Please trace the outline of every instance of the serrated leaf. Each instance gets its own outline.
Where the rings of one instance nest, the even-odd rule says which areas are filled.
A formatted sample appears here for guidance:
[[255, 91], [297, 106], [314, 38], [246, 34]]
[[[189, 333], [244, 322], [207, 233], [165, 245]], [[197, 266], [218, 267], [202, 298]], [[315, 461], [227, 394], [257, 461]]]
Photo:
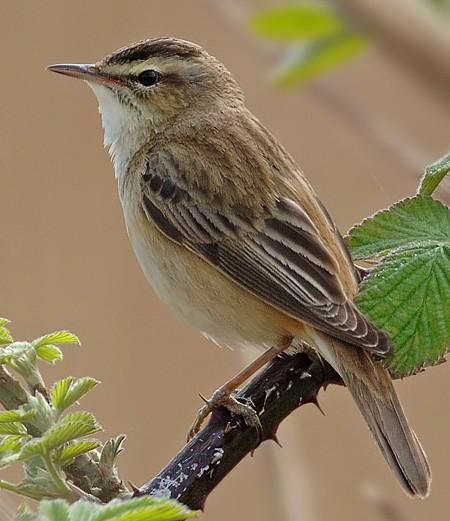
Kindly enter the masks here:
[[70, 521], [91, 521], [93, 515], [102, 509], [103, 505], [90, 501], [80, 500], [70, 506]]
[[72, 377], [68, 377], [56, 383], [51, 393], [51, 402], [57, 411], [61, 411], [66, 409], [72, 405], [96, 386], [99, 382], [91, 377], [84, 377], [76, 380]]
[[55, 383], [52, 389], [50, 396], [50, 400], [52, 404], [55, 409], [62, 409], [59, 404], [62, 404], [67, 393], [74, 379], [73, 377], [67, 377]]
[[332, 34], [342, 30], [342, 24], [338, 16], [329, 8], [316, 4], [308, 5], [294, 5], [272, 8], [259, 13], [250, 20], [250, 25], [258, 35], [274, 40], [281, 41], [294, 41], [322, 37]]
[[[20, 452], [25, 441], [29, 436], [22, 432], [19, 434], [15, 434], [7, 435], [1, 438], [0, 445], [0, 468], [6, 467], [20, 461]], [[2, 424], [5, 425], [12, 425], [10, 424]]]
[[189, 511], [186, 507], [175, 501], [171, 500], [152, 497], [144, 497], [123, 501], [113, 501], [99, 510], [95, 515], [93, 515], [90, 521], [180, 521], [191, 518], [196, 517], [196, 513]]
[[13, 435], [9, 436], [5, 436], [1, 441], [0, 446], [0, 468], [3, 468], [19, 461], [19, 455], [21, 448], [23, 444], [24, 437], [20, 435]]
[[10, 410], [6, 411], [0, 411], [0, 423], [18, 422], [22, 422], [30, 420], [36, 413], [32, 410], [25, 411], [21, 410]]
[[0, 453], [0, 468], [4, 468], [14, 464], [20, 461], [19, 459], [19, 455], [16, 453]]
[[35, 476], [34, 481], [25, 480], [19, 484], [14, 484], [0, 479], [0, 489], [6, 490], [34, 499], [38, 501], [45, 497], [59, 497], [60, 491], [55, 486], [49, 475], [43, 471]]
[[0, 345], [2, 345], [9, 344], [13, 342], [13, 339], [9, 331], [5, 326], [10, 322], [8, 319], [0, 317]]
[[51, 363], [58, 361], [63, 359], [63, 354], [60, 348], [56, 346], [52, 345], [42, 345], [35, 348], [38, 358], [46, 362]]
[[8, 423], [0, 423], [0, 435], [13, 435], [28, 436], [28, 433], [25, 427], [22, 423], [18, 422], [10, 422]]
[[57, 331], [52, 333], [42, 336], [34, 340], [31, 344], [36, 348], [37, 348], [54, 344], [73, 344], [80, 345], [80, 341], [78, 337], [70, 332], [65, 330]]
[[410, 199], [403, 200], [395, 204], [390, 208], [379, 212], [351, 228], [349, 235], [346, 239], [354, 259], [367, 259], [380, 257], [395, 249], [415, 245], [425, 248], [441, 244], [448, 244], [450, 239], [450, 214], [448, 209], [441, 203], [426, 196], [417, 196]]
[[39, 521], [37, 513], [30, 510], [28, 506], [23, 504], [19, 508], [13, 520], [14, 521]]
[[345, 32], [314, 41], [298, 48], [295, 52], [291, 53], [288, 58], [278, 69], [275, 73], [275, 80], [278, 85], [288, 87], [309, 81], [347, 61], [361, 53], [367, 43], [366, 39], [360, 34]]
[[139, 521], [181, 521], [198, 516], [195, 512], [190, 511], [183, 505], [173, 500], [150, 497], [145, 497], [126, 500], [114, 500], [107, 504], [101, 504], [80, 500], [73, 504], [60, 499], [43, 499], [39, 506], [39, 518], [34, 517], [19, 519], [18, 521]]
[[2, 438], [0, 442], [0, 453], [5, 452], [14, 453], [19, 452], [23, 444], [23, 436], [19, 435], [9, 435]]
[[363, 282], [357, 301], [358, 307], [379, 327], [389, 334], [394, 346], [393, 352], [384, 362], [394, 376], [404, 376], [415, 373], [422, 368], [440, 362], [450, 346], [450, 245], [436, 244], [395, 250], [381, 261], [375, 272]]
[[56, 449], [69, 442], [85, 436], [91, 435], [101, 431], [101, 427], [97, 422], [94, 416], [90, 412], [81, 411], [67, 415], [59, 420], [56, 424], [49, 429], [39, 438], [34, 439], [27, 443], [22, 449], [21, 454], [21, 458], [25, 460], [38, 455], [44, 455], [55, 449]]
[[54, 461], [62, 466], [69, 464], [72, 460], [80, 455], [94, 450], [99, 447], [100, 443], [98, 440], [86, 440], [84, 441], [76, 442], [71, 445], [65, 447], [56, 452], [54, 456]]
[[69, 504], [65, 501], [60, 499], [58, 500], [47, 501], [42, 501], [39, 506], [39, 516], [41, 521], [69, 521]]
[[27, 487], [25, 487], [21, 484], [15, 484], [4, 480], [0, 480], [0, 489], [9, 491], [17, 494], [26, 496], [39, 501], [43, 496], [35, 491], [37, 490], [30, 491]]
[[43, 439], [49, 448], [53, 449], [65, 443], [75, 439], [96, 433], [102, 430], [92, 413], [80, 411], [66, 416], [44, 434]]
[[78, 438], [94, 434], [102, 430], [100, 425], [97, 422], [93, 414], [85, 411], [79, 411], [67, 415], [59, 420], [57, 424], [50, 428], [41, 438], [45, 443], [47, 448], [51, 450], [58, 447], [67, 442], [72, 441]]
[[126, 435], [122, 434], [115, 438], [108, 440], [104, 445], [101, 452], [100, 459], [100, 463], [105, 466], [114, 467], [116, 459], [120, 453], [124, 450], [123, 445], [126, 439]]
[[43, 443], [41, 438], [35, 438], [37, 439], [32, 439], [22, 447], [21, 451], [19, 455], [20, 461], [26, 461], [37, 456], [44, 456], [48, 451], [47, 446]]
[[46, 431], [55, 421], [53, 409], [45, 397], [38, 391], [34, 396], [30, 395], [28, 397], [28, 403], [25, 405], [23, 407], [25, 411], [33, 411], [33, 418], [32, 422], [35, 427], [41, 432]]
[[382, 258], [378, 266], [363, 283], [357, 301], [358, 307], [378, 326], [389, 334], [393, 343], [393, 353], [384, 361], [394, 376], [405, 376], [440, 361], [450, 347], [450, 213], [444, 205], [430, 197], [420, 195], [410, 199], [405, 199], [365, 220], [350, 231], [348, 242], [354, 257], [359, 259]]
[[444, 156], [431, 165], [426, 168], [423, 177], [422, 177], [418, 191], [418, 194], [425, 195], [431, 195], [435, 190], [443, 179], [448, 173], [450, 170], [450, 152]]
[[6, 364], [8, 365], [14, 360], [30, 353], [34, 349], [31, 343], [23, 341], [18, 341], [10, 344], [5, 347], [0, 347], [0, 363]]

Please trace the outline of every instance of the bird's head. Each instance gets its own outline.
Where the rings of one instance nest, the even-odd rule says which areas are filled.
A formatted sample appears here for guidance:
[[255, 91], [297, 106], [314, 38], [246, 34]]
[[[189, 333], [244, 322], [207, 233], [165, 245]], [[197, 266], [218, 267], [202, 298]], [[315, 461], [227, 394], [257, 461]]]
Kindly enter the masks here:
[[172, 126], [192, 122], [193, 118], [214, 117], [214, 113], [239, 106], [243, 101], [243, 95], [230, 73], [220, 62], [194, 43], [172, 38], [153, 38], [120, 49], [94, 64], [61, 64], [49, 66], [49, 70], [86, 81], [96, 94], [105, 132], [105, 142], [115, 160], [117, 169], [117, 161], [127, 159], [155, 135]]

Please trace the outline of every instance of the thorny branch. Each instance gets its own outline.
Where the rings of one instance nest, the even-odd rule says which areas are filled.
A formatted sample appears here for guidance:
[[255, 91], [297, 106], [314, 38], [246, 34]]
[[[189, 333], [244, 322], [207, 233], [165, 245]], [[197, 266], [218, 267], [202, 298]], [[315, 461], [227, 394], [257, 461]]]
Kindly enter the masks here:
[[[232, 469], [247, 455], [256, 449], [260, 441], [254, 428], [248, 427], [238, 419], [232, 418], [229, 412], [222, 408], [214, 411], [208, 424], [190, 443], [186, 445], [158, 475], [134, 492], [136, 496], [151, 495], [176, 499], [194, 510], [203, 509], [206, 499], [211, 492]], [[340, 383], [339, 377], [329, 365], [313, 361], [305, 354], [298, 354], [294, 356], [285, 356], [277, 358], [251, 380], [246, 387], [238, 393], [237, 398], [251, 405], [259, 415], [262, 426], [262, 440], [272, 440], [277, 441], [276, 432], [281, 421], [302, 404], [315, 403], [319, 389], [330, 383]]]
[[[339, 377], [329, 365], [312, 360], [304, 353], [293, 356], [280, 356], [258, 374], [237, 394], [237, 398], [251, 405], [259, 415], [263, 431], [259, 436], [255, 429], [247, 426], [238, 418], [233, 417], [223, 407], [214, 411], [207, 425], [156, 477], [135, 491], [136, 496], [151, 495], [175, 498], [193, 510], [202, 509], [209, 494], [234, 467], [248, 454], [253, 452], [262, 441], [269, 440], [277, 441], [276, 432], [281, 421], [302, 404], [315, 403], [318, 391], [329, 383], [340, 383]], [[105, 502], [125, 493], [126, 489], [114, 471], [105, 473], [88, 453], [76, 458], [65, 470], [68, 482], [79, 490], [89, 494], [95, 489], [95, 496]], [[7, 410], [16, 408], [27, 402], [27, 394], [22, 385], [0, 364], [0, 402]], [[31, 423], [28, 430], [34, 437], [42, 434]]]

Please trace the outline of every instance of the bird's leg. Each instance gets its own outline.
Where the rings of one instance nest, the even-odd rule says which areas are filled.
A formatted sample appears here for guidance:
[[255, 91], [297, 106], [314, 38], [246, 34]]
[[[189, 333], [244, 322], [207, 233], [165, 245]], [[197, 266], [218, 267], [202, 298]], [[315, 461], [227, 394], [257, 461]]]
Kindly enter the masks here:
[[188, 434], [188, 441], [194, 437], [199, 431], [204, 421], [215, 408], [224, 407], [232, 413], [244, 418], [246, 424], [257, 429], [259, 436], [261, 433], [261, 426], [259, 418], [255, 410], [251, 407], [236, 400], [232, 395], [233, 392], [260, 369], [288, 347], [284, 342], [282, 345], [270, 348], [240, 372], [215, 391], [209, 400], [204, 399], [205, 405], [199, 410]]

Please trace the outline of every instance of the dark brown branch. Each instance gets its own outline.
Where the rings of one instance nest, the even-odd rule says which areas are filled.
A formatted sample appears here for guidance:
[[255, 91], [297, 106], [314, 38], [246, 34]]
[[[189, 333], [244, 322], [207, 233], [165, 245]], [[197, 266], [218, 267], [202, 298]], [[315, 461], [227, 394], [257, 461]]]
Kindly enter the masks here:
[[[214, 412], [207, 426], [188, 444], [173, 459], [158, 475], [139, 489], [135, 495], [151, 495], [169, 497], [177, 500], [194, 510], [203, 509], [206, 499], [211, 492], [232, 469], [248, 454], [257, 448], [258, 438], [255, 429], [245, 426], [237, 419], [232, 418], [229, 412], [221, 408]], [[314, 362], [304, 354], [279, 357], [252, 379], [244, 389], [238, 393], [237, 397], [251, 405], [258, 412], [262, 426], [262, 441], [271, 439], [276, 441], [276, 433], [280, 422], [301, 405], [316, 402], [317, 394], [320, 388], [330, 383], [339, 383], [339, 377], [330, 366]]]

